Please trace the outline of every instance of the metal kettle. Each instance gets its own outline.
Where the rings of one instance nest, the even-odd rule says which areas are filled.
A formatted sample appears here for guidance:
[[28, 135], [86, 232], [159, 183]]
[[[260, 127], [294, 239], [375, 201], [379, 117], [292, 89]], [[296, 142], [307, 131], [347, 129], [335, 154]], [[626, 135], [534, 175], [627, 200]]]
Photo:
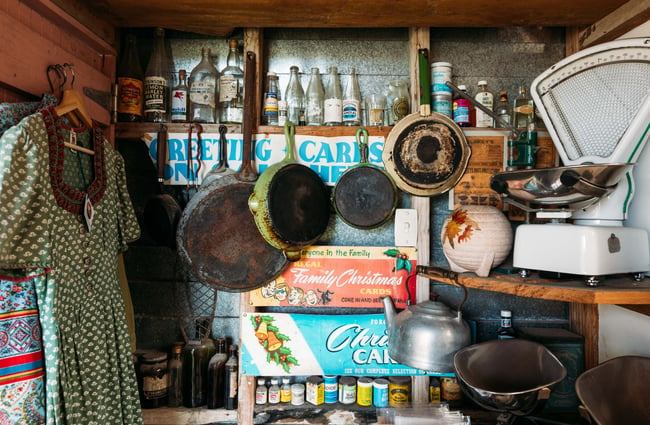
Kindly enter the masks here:
[[[399, 363], [419, 369], [441, 373], [454, 373], [454, 356], [457, 351], [471, 343], [471, 334], [470, 329], [466, 321], [462, 319], [461, 308], [467, 297], [467, 289], [461, 285], [464, 292], [464, 297], [457, 310], [453, 310], [443, 303], [435, 300], [435, 294], [429, 300], [410, 306], [398, 313], [390, 296], [382, 298], [388, 336], [388, 353], [391, 358]], [[431, 271], [438, 271], [438, 269], [422, 266], [417, 266], [418, 273], [432, 278]], [[444, 271], [444, 277], [456, 276], [453, 272]]]

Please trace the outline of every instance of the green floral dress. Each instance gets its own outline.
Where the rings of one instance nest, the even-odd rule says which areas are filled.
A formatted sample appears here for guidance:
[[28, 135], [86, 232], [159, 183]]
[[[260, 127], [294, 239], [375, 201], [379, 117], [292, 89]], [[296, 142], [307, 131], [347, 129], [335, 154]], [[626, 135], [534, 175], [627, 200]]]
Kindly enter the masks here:
[[[46, 381], [46, 418], [48, 424], [142, 424], [142, 419], [123, 301], [117, 274], [117, 255], [127, 248], [127, 243], [138, 238], [140, 232], [126, 186], [123, 159], [105, 140], [99, 130], [70, 129], [50, 107], [23, 119], [19, 124], [6, 131], [0, 139], [0, 276], [13, 276], [18, 270], [35, 278], [45, 357]], [[94, 213], [90, 231], [83, 216], [86, 196], [90, 199]], [[94, 149], [95, 155], [89, 155], [64, 147], [64, 140]]]

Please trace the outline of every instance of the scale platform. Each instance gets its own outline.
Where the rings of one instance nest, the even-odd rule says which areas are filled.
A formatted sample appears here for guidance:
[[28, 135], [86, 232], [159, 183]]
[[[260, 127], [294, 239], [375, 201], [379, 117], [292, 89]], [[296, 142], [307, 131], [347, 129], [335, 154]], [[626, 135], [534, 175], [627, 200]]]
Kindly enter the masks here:
[[524, 277], [532, 270], [556, 272], [584, 276], [588, 285], [597, 286], [600, 276], [618, 274], [633, 274], [635, 279], [641, 280], [646, 271], [650, 270], [650, 251], [647, 229], [617, 226], [594, 226], [563, 223], [548, 223], [546, 224], [522, 224], [516, 229], [513, 253], [513, 266], [521, 270]]

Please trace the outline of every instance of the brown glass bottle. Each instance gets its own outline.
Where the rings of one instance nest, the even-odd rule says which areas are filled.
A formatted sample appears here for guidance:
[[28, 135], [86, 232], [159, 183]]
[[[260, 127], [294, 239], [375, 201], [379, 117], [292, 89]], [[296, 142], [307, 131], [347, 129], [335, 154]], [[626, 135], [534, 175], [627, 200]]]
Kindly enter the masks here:
[[139, 122], [143, 121], [143, 81], [144, 75], [137, 52], [136, 37], [132, 34], [127, 34], [126, 39], [125, 48], [118, 66], [117, 71], [118, 92], [117, 99], [117, 118], [119, 122]]
[[224, 381], [225, 385], [224, 392], [224, 408], [228, 410], [233, 410], [237, 409], [238, 401], [238, 345], [231, 345], [229, 349], [229, 355], [228, 360], [225, 365], [225, 370]]
[[214, 409], [223, 407], [224, 403], [224, 389], [225, 365], [228, 358], [228, 354], [226, 351], [226, 338], [218, 338], [216, 342], [216, 353], [210, 360], [208, 365], [207, 388], [207, 409]]

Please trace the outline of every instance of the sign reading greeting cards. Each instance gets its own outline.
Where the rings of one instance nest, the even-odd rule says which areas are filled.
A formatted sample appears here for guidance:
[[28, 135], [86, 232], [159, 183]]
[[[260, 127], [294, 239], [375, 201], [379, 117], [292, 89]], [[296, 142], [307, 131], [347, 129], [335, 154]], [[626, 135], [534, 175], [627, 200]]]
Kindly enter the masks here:
[[378, 376], [401, 375], [426, 375], [432, 373], [403, 365], [394, 361], [388, 354], [388, 338], [385, 321], [383, 314], [338, 315], [320, 315], [273, 313], [243, 313], [240, 325], [240, 335], [242, 343], [241, 356], [241, 371], [243, 375], [262, 376], [303, 375], [363, 375]]
[[[208, 172], [217, 166], [220, 154], [219, 140], [221, 136], [217, 133], [202, 133], [200, 144], [195, 132], [188, 140], [188, 133], [168, 133], [168, 159], [164, 171], [165, 185], [199, 185]], [[359, 163], [360, 157], [355, 136], [346, 136], [328, 137], [308, 135], [295, 135], [295, 160], [315, 170], [326, 184], [333, 185], [347, 168]], [[286, 142], [284, 134], [257, 134], [252, 136], [253, 154], [252, 162], [260, 174], [272, 164], [280, 162], [286, 156]], [[243, 134], [232, 133], [227, 135], [228, 166], [237, 171], [241, 166], [243, 151]], [[369, 136], [368, 141], [369, 155], [368, 162], [383, 168], [382, 153], [385, 138], [381, 136]], [[155, 164], [157, 160], [157, 133], [146, 133], [142, 138], [148, 147], [150, 156]]]
[[254, 306], [346, 307], [383, 307], [382, 298], [390, 295], [398, 308], [404, 308], [409, 297], [414, 292], [406, 284], [415, 283], [415, 279], [406, 279], [414, 274], [416, 263], [416, 248], [340, 246], [312, 246], [303, 250], [301, 260], [292, 263], [282, 275], [260, 288], [250, 291], [249, 296], [250, 304]]

